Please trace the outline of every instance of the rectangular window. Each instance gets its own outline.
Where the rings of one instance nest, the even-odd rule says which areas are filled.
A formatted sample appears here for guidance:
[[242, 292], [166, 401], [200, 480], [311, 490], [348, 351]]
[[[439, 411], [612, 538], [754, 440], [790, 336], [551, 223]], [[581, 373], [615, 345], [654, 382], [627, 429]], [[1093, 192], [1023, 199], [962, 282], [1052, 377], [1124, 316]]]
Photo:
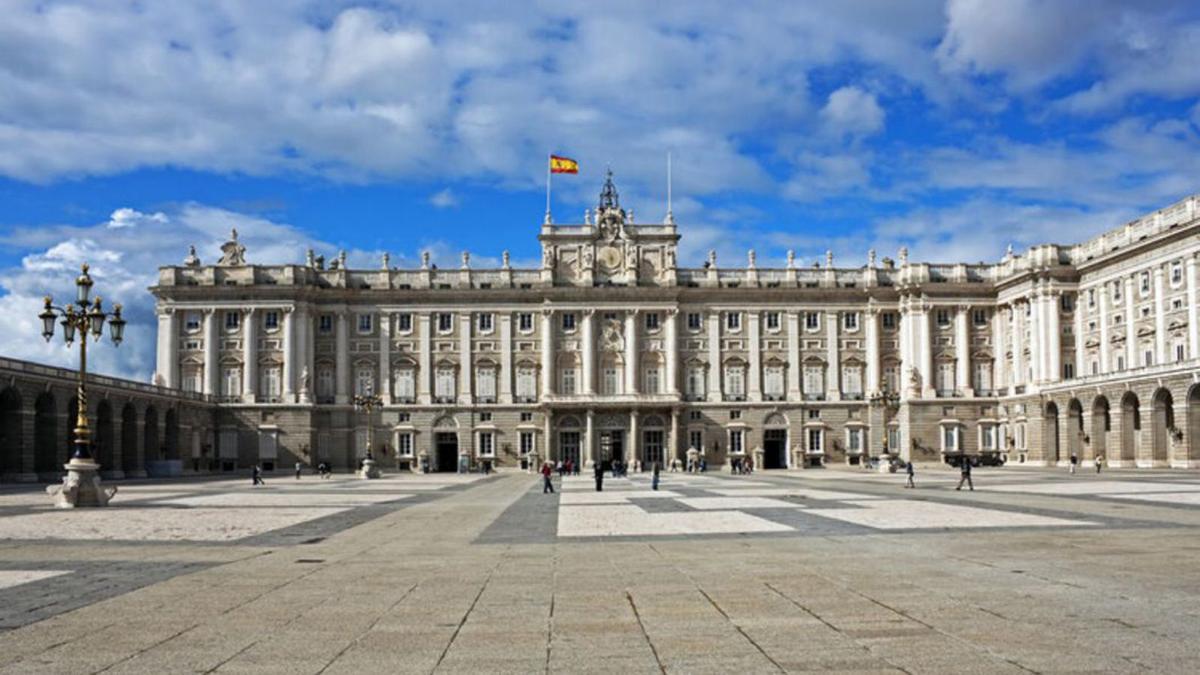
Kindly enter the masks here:
[[533, 418], [533, 414], [530, 412], [521, 412], [519, 416], [520, 422], [531, 422]]
[[576, 393], [576, 370], [573, 368], [564, 368], [561, 373], [561, 393], [565, 395], [572, 395]]
[[885, 365], [882, 370], [882, 387], [885, 392], [894, 393], [898, 393], [899, 373], [899, 367], [895, 365]]
[[989, 361], [975, 361], [974, 368], [973, 387], [977, 394], [985, 395], [992, 390], [992, 363]]
[[397, 315], [397, 330], [401, 333], [407, 333], [412, 331], [412, 315], [409, 313], [402, 313]]
[[825, 367], [822, 365], [809, 365], [804, 367], [803, 371], [804, 375], [803, 381], [804, 393], [805, 397], [809, 399], [817, 399], [824, 396], [825, 382]]
[[1143, 271], [1140, 276], [1140, 291], [1142, 295], [1147, 295], [1150, 291], [1150, 273], [1147, 271]]
[[1096, 289], [1089, 289], [1087, 296], [1087, 306], [1090, 308], [1094, 308], [1096, 304]]
[[493, 329], [493, 314], [489, 313], [482, 313], [478, 315], [477, 323], [479, 332], [484, 333], [490, 333]]
[[654, 312], [645, 314], [645, 330], [652, 331], [658, 330], [660, 321], [660, 315]]
[[851, 398], [861, 398], [863, 394], [863, 386], [862, 367], [856, 366], [844, 366], [842, 369], [842, 379], [843, 391]]
[[744, 368], [740, 366], [727, 367], [725, 373], [725, 394], [734, 400], [741, 400], [745, 394]]
[[533, 328], [533, 315], [530, 313], [518, 313], [518, 330], [525, 332], [530, 332]]
[[860, 428], [847, 428], [847, 451], [851, 454], [861, 454], [863, 447], [862, 439], [863, 437], [863, 430]]
[[375, 393], [374, 382], [374, 369], [369, 367], [362, 367], [357, 370], [355, 374], [355, 395], [369, 395]]
[[950, 362], [939, 364], [936, 372], [937, 378], [935, 386], [938, 392], [943, 395], [952, 393], [955, 389], [955, 363]]
[[980, 443], [982, 450], [992, 450], [996, 449], [996, 429], [995, 425], [989, 424], [984, 424], [980, 426], [981, 434]]
[[530, 367], [522, 367], [517, 369], [516, 388], [516, 395], [518, 400], [527, 401], [532, 401], [537, 397], [536, 372], [534, 368]]
[[395, 390], [394, 395], [398, 402], [411, 402], [415, 400], [415, 376], [413, 368], [403, 368], [396, 371], [395, 376]]
[[222, 388], [221, 395], [227, 398], [239, 397], [241, 393], [241, 371], [240, 367], [230, 367], [224, 369], [221, 384]]
[[200, 329], [201, 322], [200, 315], [195, 312], [189, 312], [185, 314], [185, 330], [188, 332], [194, 332]]
[[267, 401], [277, 401], [281, 394], [280, 387], [281, 382], [280, 375], [280, 369], [275, 366], [264, 368], [261, 374], [261, 395], [265, 397]]
[[988, 321], [988, 314], [986, 310], [980, 309], [976, 309], [972, 311], [974, 325], [978, 327], [986, 326]]
[[274, 330], [279, 328], [279, 312], [272, 310], [264, 312], [264, 321], [263, 323], [266, 330]]
[[325, 335], [332, 333], [333, 329], [333, 316], [329, 314], [321, 314], [318, 319], [318, 332]]
[[820, 326], [820, 314], [815, 312], [807, 312], [805, 315], [805, 326], [806, 330], [813, 331], [818, 330]]
[[1074, 311], [1074, 296], [1065, 294], [1060, 296], [1060, 307], [1062, 312], [1066, 313], [1070, 313]]
[[858, 326], [858, 313], [854, 312], [848, 312], [843, 314], [843, 325], [844, 329], [850, 331], [857, 330]]
[[705, 386], [704, 369], [700, 367], [693, 367], [688, 369], [686, 384], [686, 393], [690, 399], [697, 400], [705, 393]]
[[477, 394], [481, 403], [494, 402], [496, 395], [496, 386], [497, 378], [495, 369], [490, 367], [477, 369], [476, 378]]
[[519, 451], [522, 456], [528, 455], [534, 451], [535, 447], [535, 439], [534, 432], [528, 431], [519, 432]]
[[943, 450], [946, 452], [957, 452], [959, 447], [958, 442], [959, 429], [956, 425], [944, 425], [942, 434], [943, 442]]
[[731, 454], [739, 454], [743, 452], [743, 431], [734, 429], [729, 431], [729, 436], [730, 446], [729, 450]]
[[687, 328], [694, 331], [700, 329], [702, 325], [702, 321], [701, 314], [697, 313], [687, 313]]
[[780, 314], [777, 312], [768, 312], [765, 316], [766, 328], [773, 331], [780, 329]]
[[691, 430], [689, 433], [689, 449], [693, 449], [699, 450], [703, 449], [703, 431], [699, 430]]
[[726, 328], [731, 331], [735, 331], [740, 330], [740, 324], [741, 314], [737, 312], [726, 312]]
[[478, 455], [487, 457], [494, 456], [494, 437], [492, 432], [479, 432], [478, 437], [479, 442]]
[[656, 366], [647, 368], [645, 372], [644, 385], [644, 393], [651, 394], [656, 394], [660, 393], [661, 370]]
[[1118, 281], [1113, 282], [1113, 286], [1112, 290], [1113, 300], [1117, 302], [1121, 301], [1122, 297], [1122, 282], [1118, 280]]
[[1154, 363], [1154, 355], [1152, 350], [1145, 350], [1143, 353], [1143, 366], [1152, 366]]
[[1183, 273], [1182, 266], [1178, 263], [1173, 263], [1171, 269], [1171, 275], [1170, 280], [1172, 285], [1177, 285], [1181, 283], [1183, 279]]
[[1175, 357], [1176, 361], [1180, 361], [1185, 360], [1186, 356], [1186, 349], [1183, 343], [1180, 342], [1175, 344]]
[[572, 313], [563, 313], [561, 319], [561, 324], [563, 332], [571, 332], [575, 330], [576, 324], [576, 315]]
[[782, 400], [784, 393], [784, 366], [769, 366], [765, 368], [763, 389], [765, 395], [771, 400]]
[[413, 450], [412, 433], [398, 433], [396, 439], [396, 448], [398, 456], [412, 456]]
[[358, 333], [370, 333], [372, 329], [372, 314], [358, 314]]
[[811, 453], [821, 453], [823, 450], [823, 430], [821, 429], [812, 428], [808, 430], [808, 444], [807, 451]]
[[882, 315], [882, 324], [885, 329], [895, 329], [897, 322], [897, 314], [893, 312], [884, 312]]
[[455, 395], [456, 385], [456, 370], [451, 367], [437, 368], [435, 379], [435, 397], [440, 401], [448, 401], [453, 399]]
[[224, 317], [224, 324], [226, 329], [231, 331], [239, 329], [240, 323], [240, 312], [225, 312]]
[[944, 309], [937, 309], [935, 315], [936, 324], [940, 327], [945, 327], [950, 325], [950, 318], [949, 311]]
[[614, 367], [606, 367], [602, 369], [601, 388], [601, 393], [607, 395], [616, 395], [621, 393], [621, 373], [619, 369]]
[[437, 314], [437, 330], [443, 333], [452, 331], [454, 323], [453, 322], [454, 317], [452, 313], [445, 312]]

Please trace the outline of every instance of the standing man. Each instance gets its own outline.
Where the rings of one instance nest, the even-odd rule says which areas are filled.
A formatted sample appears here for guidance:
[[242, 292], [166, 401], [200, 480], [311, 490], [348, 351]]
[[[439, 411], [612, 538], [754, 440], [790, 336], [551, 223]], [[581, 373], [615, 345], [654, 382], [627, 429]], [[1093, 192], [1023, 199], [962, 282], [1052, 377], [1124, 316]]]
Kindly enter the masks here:
[[973, 491], [973, 484], [971, 476], [971, 462], [968, 457], [964, 456], [961, 461], [960, 474], [960, 481], [955, 490], [961, 490], [962, 484], [966, 483], [971, 491]]
[[654, 461], [652, 469], [652, 490], [657, 491], [658, 489], [660, 478], [660, 462]]
[[265, 483], [262, 478], [262, 471], [259, 465], [255, 464], [252, 470], [252, 486], [265, 485]]
[[543, 478], [543, 494], [550, 493], [555, 493], [551, 478], [552, 472], [549, 462], [544, 462], [541, 471]]
[[912, 461], [908, 461], [906, 464], [906, 481], [905, 488], [915, 488], [914, 479], [914, 466]]
[[298, 461], [295, 464], [295, 476], [297, 480], [301, 480], [302, 467], [302, 463]]
[[1098, 475], [1101, 471], [1104, 459], [1103, 455], [1097, 455], [1095, 459], [1095, 464], [1096, 472]]
[[1075, 475], [1078, 462], [1078, 457], [1074, 452], [1070, 455], [1069, 466], [1069, 473], [1073, 475], [1074, 473]]
[[601, 492], [604, 476], [603, 466], [601, 462], [597, 461], [594, 466], [595, 488], [596, 492]]

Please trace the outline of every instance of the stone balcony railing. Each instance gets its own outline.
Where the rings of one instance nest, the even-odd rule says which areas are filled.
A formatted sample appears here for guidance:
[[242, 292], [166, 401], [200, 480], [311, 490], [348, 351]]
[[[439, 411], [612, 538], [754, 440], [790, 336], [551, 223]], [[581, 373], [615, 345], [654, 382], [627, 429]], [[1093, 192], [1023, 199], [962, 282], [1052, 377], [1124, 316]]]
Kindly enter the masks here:
[[[87, 379], [88, 388], [105, 388], [149, 395], [163, 396], [198, 402], [213, 402], [213, 397], [201, 393], [189, 392], [121, 378], [89, 373]], [[5, 372], [44, 377], [72, 383], [77, 381], [79, 371], [4, 357], [0, 357], [0, 372]]]

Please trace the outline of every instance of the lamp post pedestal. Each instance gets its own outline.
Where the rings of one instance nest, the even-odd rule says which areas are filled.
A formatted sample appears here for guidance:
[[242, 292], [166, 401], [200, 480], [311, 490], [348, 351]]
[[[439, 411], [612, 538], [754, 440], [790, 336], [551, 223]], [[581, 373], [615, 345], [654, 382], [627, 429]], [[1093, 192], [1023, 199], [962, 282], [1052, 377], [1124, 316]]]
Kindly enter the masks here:
[[376, 479], [381, 478], [381, 472], [375, 461], [370, 455], [363, 460], [361, 469], [358, 476], [362, 479]]
[[47, 493], [52, 497], [56, 508], [100, 507], [107, 506], [110, 499], [117, 493], [117, 486], [101, 487], [99, 472], [100, 465], [90, 459], [83, 459], [76, 457], [63, 466], [67, 472], [61, 485], [52, 485], [47, 487]]

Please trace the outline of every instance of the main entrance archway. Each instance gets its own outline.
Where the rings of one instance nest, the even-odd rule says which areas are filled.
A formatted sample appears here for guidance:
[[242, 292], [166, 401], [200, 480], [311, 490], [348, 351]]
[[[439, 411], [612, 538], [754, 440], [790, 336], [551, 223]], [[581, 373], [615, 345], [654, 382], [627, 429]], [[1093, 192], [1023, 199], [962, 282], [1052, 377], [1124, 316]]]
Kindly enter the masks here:
[[782, 414], [774, 413], [767, 417], [764, 422], [763, 439], [763, 469], [781, 469], [787, 467], [787, 440], [788, 432], [786, 419]]
[[435, 470], [439, 472], [453, 472], [457, 471], [458, 455], [458, 432], [439, 431], [434, 433], [435, 457]]
[[1106, 396], [1097, 396], [1093, 402], [1092, 411], [1090, 441], [1094, 457], [1104, 457], [1107, 453], [1107, 437], [1111, 427], [1110, 406]]
[[1059, 412], [1056, 403], [1050, 402], [1045, 405], [1045, 414], [1043, 430], [1043, 445], [1046, 455], [1045, 459], [1048, 463], [1055, 464], [1060, 460], [1059, 430]]
[[1084, 459], [1083, 444], [1084, 426], [1082, 405], [1079, 400], [1072, 398], [1068, 404], [1068, 420], [1067, 449], [1069, 456], [1073, 456], [1080, 460]]
[[1170, 441], [1175, 429], [1173, 398], [1169, 390], [1162, 388], [1155, 392], [1152, 401], [1152, 461], [1156, 464], [1166, 464], [1169, 458]]
[[1136, 457], [1137, 444], [1141, 429], [1139, 402], [1137, 396], [1132, 392], [1126, 392], [1121, 401], [1121, 430], [1120, 459], [1124, 462], [1132, 462]]

